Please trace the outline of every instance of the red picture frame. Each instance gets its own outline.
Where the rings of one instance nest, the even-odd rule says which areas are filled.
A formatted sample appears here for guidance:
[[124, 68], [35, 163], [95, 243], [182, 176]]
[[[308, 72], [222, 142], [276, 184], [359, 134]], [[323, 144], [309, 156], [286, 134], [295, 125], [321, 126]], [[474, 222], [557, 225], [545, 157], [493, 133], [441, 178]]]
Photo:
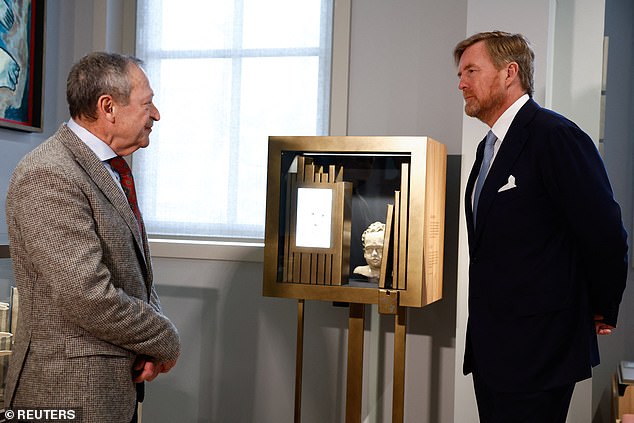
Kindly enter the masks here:
[[0, 127], [29, 132], [42, 132], [43, 112], [43, 88], [45, 37], [45, 0], [25, 0], [21, 1], [0, 1]]

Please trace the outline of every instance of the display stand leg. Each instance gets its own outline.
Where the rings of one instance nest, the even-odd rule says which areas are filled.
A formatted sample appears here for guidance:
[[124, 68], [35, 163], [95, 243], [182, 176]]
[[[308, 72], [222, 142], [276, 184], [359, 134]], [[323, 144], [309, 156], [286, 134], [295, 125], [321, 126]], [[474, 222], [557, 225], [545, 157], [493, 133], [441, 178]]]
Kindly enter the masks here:
[[303, 355], [303, 345], [304, 323], [304, 308], [305, 300], [303, 299], [298, 300], [297, 330], [296, 351], [296, 362], [295, 385], [295, 396], [294, 419], [295, 423], [301, 423], [301, 405], [302, 383]]
[[365, 308], [364, 304], [351, 303], [349, 314], [348, 343], [347, 372], [346, 409], [346, 423], [361, 423], [362, 388], [363, 368], [363, 348]]
[[406, 338], [407, 308], [399, 305], [395, 319], [394, 342], [394, 365], [393, 386], [392, 423], [402, 423], [404, 420], [404, 402], [405, 380], [405, 342]]

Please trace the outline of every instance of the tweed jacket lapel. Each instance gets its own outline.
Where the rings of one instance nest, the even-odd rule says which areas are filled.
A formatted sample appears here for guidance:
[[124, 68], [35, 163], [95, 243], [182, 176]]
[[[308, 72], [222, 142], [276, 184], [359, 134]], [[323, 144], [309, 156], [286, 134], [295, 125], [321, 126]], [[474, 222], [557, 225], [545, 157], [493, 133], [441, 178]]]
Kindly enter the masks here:
[[148, 273], [151, 271], [149, 261], [146, 256], [146, 252], [149, 251], [146, 238], [144, 225], [141, 224], [142, 232], [123, 192], [118, 186], [97, 156], [64, 124], [58, 131], [56, 136], [69, 150], [74, 156], [76, 161], [84, 170], [120, 214], [133, 234], [137, 246]]

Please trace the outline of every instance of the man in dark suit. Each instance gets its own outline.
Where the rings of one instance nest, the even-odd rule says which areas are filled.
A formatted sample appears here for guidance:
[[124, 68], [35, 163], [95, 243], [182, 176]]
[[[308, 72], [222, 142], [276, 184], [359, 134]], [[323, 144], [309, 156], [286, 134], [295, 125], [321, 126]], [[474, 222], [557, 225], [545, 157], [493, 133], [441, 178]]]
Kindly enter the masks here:
[[46, 141], [26, 156], [15, 169], [8, 191], [6, 207], [12, 257], [20, 304], [15, 340], [6, 383], [5, 404], [12, 409], [73, 409], [77, 421], [87, 423], [128, 423], [136, 420], [136, 407], [142, 381], [150, 381], [173, 367], [180, 353], [180, 339], [176, 328], [162, 312], [154, 285], [148, 240], [136, 202], [128, 168], [121, 157], [147, 146], [154, 122], [161, 118], [153, 102], [153, 92], [138, 59], [109, 53], [91, 53], [73, 66], [67, 80], [67, 96], [71, 119]]
[[534, 53], [523, 35], [498, 32], [478, 33], [459, 43], [454, 51], [467, 115], [478, 118], [492, 129], [478, 147], [476, 159], [466, 186], [465, 201], [470, 256], [469, 279], [469, 315], [464, 366], [465, 374], [472, 373], [481, 422], [564, 423], [575, 383], [591, 376], [591, 368], [599, 363], [596, 334], [609, 334], [614, 330], [627, 272], [627, 244], [619, 207], [614, 198], [603, 163], [592, 140], [569, 119], [541, 107], [532, 99]]

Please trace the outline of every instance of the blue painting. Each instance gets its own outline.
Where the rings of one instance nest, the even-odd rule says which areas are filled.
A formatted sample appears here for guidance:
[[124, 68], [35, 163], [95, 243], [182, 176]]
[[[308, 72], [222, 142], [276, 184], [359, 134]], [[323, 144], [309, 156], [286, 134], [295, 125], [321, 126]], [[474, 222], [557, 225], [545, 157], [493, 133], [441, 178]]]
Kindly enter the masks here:
[[43, 26], [44, 0], [0, 0], [0, 126], [27, 131], [41, 131], [41, 113], [43, 42]]

